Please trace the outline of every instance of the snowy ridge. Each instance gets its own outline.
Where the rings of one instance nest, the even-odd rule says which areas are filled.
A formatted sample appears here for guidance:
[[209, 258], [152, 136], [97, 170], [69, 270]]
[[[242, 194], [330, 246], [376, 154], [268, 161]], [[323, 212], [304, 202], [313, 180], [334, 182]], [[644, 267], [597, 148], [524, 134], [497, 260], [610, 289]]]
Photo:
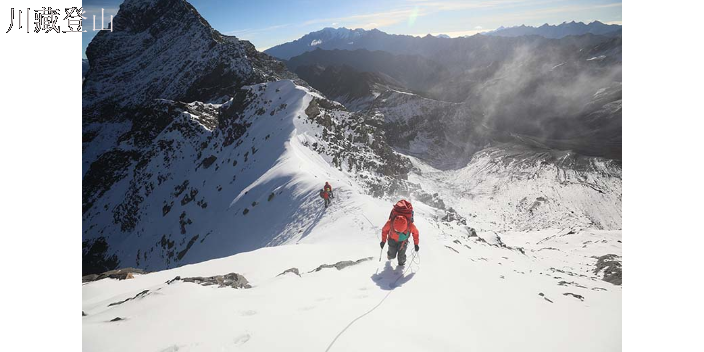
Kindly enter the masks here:
[[[319, 221], [297, 245], [278, 246], [145, 275], [122, 281], [107, 279], [83, 285], [83, 345], [88, 350], [174, 350], [202, 351], [239, 348], [255, 351], [284, 349], [346, 351], [377, 350], [395, 347], [410, 351], [478, 349], [484, 351], [524, 350], [529, 351], [559, 350], [586, 351], [619, 349], [620, 343], [621, 287], [602, 281], [601, 274], [596, 274], [597, 258], [610, 254], [621, 255], [620, 231], [607, 231], [558, 229], [535, 232], [479, 232], [478, 237], [470, 237], [462, 225], [436, 220], [437, 210], [416, 202], [416, 222], [421, 232], [421, 252], [414, 258], [410, 249], [407, 270], [396, 268], [395, 262], [377, 261], [379, 228], [386, 218], [390, 204], [358, 193], [358, 189], [345, 187], [331, 207], [321, 213]], [[166, 282], [175, 278], [220, 275], [235, 271], [248, 279], [252, 289], [206, 287], [181, 281]], [[320, 265], [371, 257], [370, 260], [339, 270], [334, 268], [315, 271]], [[404, 334], [392, 340], [379, 332], [388, 328], [391, 320]], [[297, 268], [301, 277], [293, 273], [278, 275], [290, 268]], [[118, 305], [109, 305], [132, 297], [137, 298]]]
[[[367, 157], [362, 160], [369, 166], [359, 166], [373, 172], [375, 165], [384, 165], [365, 144], [350, 145], [340, 152], [352, 135], [349, 130], [336, 142], [333, 131], [349, 113], [334, 110], [328, 116], [330, 126], [324, 127], [306, 112], [314, 101], [322, 101], [319, 95], [290, 81], [285, 80], [246, 87], [235, 97], [222, 104], [205, 104], [197, 102], [184, 105], [171, 102], [169, 106], [177, 116], [153, 141], [152, 146], [134, 161], [126, 160], [123, 169], [116, 170], [112, 177], [122, 176], [89, 203], [84, 214], [84, 240], [106, 239], [110, 246], [109, 255], [115, 255], [121, 266], [136, 266], [152, 270], [206, 260], [276, 244], [288, 243], [304, 236], [320, 207], [317, 191], [327, 179], [341, 186], [354, 184], [354, 180], [330, 165], [337, 163], [350, 164], [347, 154]], [[104, 155], [137, 153], [129, 143]], [[245, 99], [238, 115], [227, 117], [230, 109], [237, 106], [236, 99]], [[228, 128], [215, 128], [228, 121]]]

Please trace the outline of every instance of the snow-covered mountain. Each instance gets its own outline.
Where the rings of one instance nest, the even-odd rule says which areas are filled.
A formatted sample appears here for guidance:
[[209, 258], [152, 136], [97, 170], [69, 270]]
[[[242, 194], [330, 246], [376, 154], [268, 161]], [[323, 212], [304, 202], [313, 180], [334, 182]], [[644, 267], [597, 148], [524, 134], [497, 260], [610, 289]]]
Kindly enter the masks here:
[[[279, 243], [301, 235], [316, 217], [306, 217], [321, 181], [340, 179], [340, 171], [353, 172], [360, 182], [383, 196], [392, 178], [404, 179], [411, 163], [392, 151], [381, 136], [381, 129], [326, 99], [286, 71], [281, 63], [255, 51], [250, 43], [216, 33], [184, 0], [125, 1], [115, 19], [122, 29], [99, 34], [87, 48], [91, 67], [84, 83], [83, 136], [83, 215], [84, 273], [100, 272], [118, 266], [134, 266], [153, 270], [206, 260]], [[331, 168], [323, 170], [309, 167], [311, 160], [326, 160]], [[142, 17], [146, 11], [166, 11], [158, 20]], [[178, 40], [187, 36], [187, 45]]]
[[312, 32], [292, 42], [276, 46], [266, 50], [265, 53], [281, 59], [287, 59], [305, 52], [314, 50], [318, 48], [330, 49], [332, 45], [350, 48], [354, 47], [356, 41], [363, 37], [367, 37], [371, 32], [360, 28], [358, 29], [336, 28], [326, 27], [319, 31]]
[[[497, 55], [505, 54], [506, 50], [521, 44], [538, 44], [554, 38], [570, 41], [601, 41], [603, 36], [611, 38], [620, 37], [620, 25], [606, 25], [595, 22], [588, 25], [581, 24], [565, 24], [555, 27], [546, 26], [538, 27], [547, 32], [555, 31], [555, 35], [540, 36], [509, 35], [514, 32], [513, 28], [498, 30], [487, 35], [477, 34], [478, 35], [453, 38], [428, 35], [422, 37], [418, 36], [388, 34], [377, 29], [368, 30], [358, 29], [352, 30], [345, 28], [326, 28], [320, 31], [312, 32], [296, 40], [278, 45], [266, 50], [265, 53], [284, 60], [318, 49], [329, 50], [353, 50], [362, 49], [372, 51], [379, 50], [402, 55], [418, 55], [446, 65], [469, 64], [481, 66], [491, 63]], [[606, 33], [602, 26], [609, 29]], [[509, 31], [504, 35], [497, 35], [504, 32]], [[530, 29], [531, 27], [515, 27]], [[492, 58], [486, 63], [487, 58]]]
[[[82, 288], [83, 348], [88, 351], [384, 350], [398, 347], [408, 351], [618, 350], [621, 343], [621, 161], [557, 148], [574, 149], [574, 140], [605, 139], [578, 129], [572, 139], [541, 138], [527, 132], [529, 124], [509, 129], [490, 109], [476, 115], [472, 104], [435, 100], [397, 86], [405, 84], [390, 75], [365, 74], [355, 68], [307, 66], [328, 92], [379, 94], [364, 110], [351, 113], [242, 39], [227, 37], [212, 29], [186, 0], [125, 0], [115, 18], [115, 32], [100, 32], [88, 48], [90, 68], [83, 83], [83, 274], [96, 274], [117, 267], [125, 270], [104, 276], [85, 276]], [[601, 86], [593, 93], [588, 79], [565, 84], [575, 71], [574, 63], [537, 65], [533, 60], [522, 67], [537, 74], [512, 76], [507, 65], [501, 80], [485, 81], [485, 91], [515, 98], [505, 85], [534, 85], [536, 77], [551, 77], [544, 67], [567, 71], [540, 82], [565, 83], [556, 87], [587, 86], [588, 100], [579, 99], [584, 124], [603, 124], [611, 116], [620, 126], [620, 84]], [[379, 258], [380, 229], [387, 220], [391, 205], [401, 197], [415, 204], [415, 223], [420, 232], [420, 252], [409, 247], [406, 268]], [[603, 43], [601, 49], [577, 54], [599, 78], [621, 52]], [[328, 209], [316, 193], [325, 181], [330, 181], [336, 194]], [[577, 125], [540, 120], [541, 124], [570, 130]], [[516, 38], [497, 38], [495, 43], [508, 43]], [[355, 85], [338, 85], [348, 77]], [[401, 332], [389, 335], [389, 325]]]
[[614, 24], [608, 25], [596, 20], [587, 24], [580, 22], [570, 21], [572, 22], [564, 22], [558, 25], [554, 25], [544, 24], [538, 27], [526, 26], [524, 25], [512, 27], [501, 27], [493, 31], [481, 33], [485, 35], [513, 37], [529, 35], [535, 35], [550, 38], [562, 38], [566, 36], [575, 35], [593, 34], [598, 35], [621, 36], [622, 26]]

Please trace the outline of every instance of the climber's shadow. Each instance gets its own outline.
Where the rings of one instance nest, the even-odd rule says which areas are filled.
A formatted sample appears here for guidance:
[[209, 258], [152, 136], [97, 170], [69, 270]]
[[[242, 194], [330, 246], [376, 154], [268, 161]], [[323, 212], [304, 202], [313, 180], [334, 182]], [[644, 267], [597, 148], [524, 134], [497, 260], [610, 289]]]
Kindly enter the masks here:
[[372, 275], [371, 278], [376, 284], [376, 285], [383, 290], [392, 290], [403, 285], [414, 277], [415, 272], [407, 273], [409, 272], [404, 273], [400, 269], [396, 269], [392, 268], [390, 261], [387, 261], [385, 265], [383, 270]]

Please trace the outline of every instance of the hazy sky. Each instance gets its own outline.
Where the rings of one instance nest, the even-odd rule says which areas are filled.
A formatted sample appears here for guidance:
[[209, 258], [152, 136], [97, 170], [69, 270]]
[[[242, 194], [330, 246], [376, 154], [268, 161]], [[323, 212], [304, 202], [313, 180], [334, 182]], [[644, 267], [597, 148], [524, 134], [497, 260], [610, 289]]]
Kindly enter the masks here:
[[[472, 1], [396, 0], [298, 0], [191, 0], [189, 1], [214, 28], [223, 33], [251, 41], [260, 51], [276, 45], [294, 40], [310, 32], [319, 30], [325, 27], [341, 27], [370, 29], [377, 28], [387, 33], [417, 35], [434, 34], [447, 34], [453, 37], [473, 34], [503, 26], [555, 24], [572, 21], [590, 22], [596, 20], [606, 23], [622, 24], [622, 1], [608, 0], [478, 0]], [[88, 32], [83, 34], [83, 52], [97, 32], [93, 31], [93, 15], [96, 15], [97, 26], [100, 26], [101, 7], [105, 9], [106, 22], [116, 13], [123, 0], [83, 0], [83, 6], [86, 11], [84, 27]]]

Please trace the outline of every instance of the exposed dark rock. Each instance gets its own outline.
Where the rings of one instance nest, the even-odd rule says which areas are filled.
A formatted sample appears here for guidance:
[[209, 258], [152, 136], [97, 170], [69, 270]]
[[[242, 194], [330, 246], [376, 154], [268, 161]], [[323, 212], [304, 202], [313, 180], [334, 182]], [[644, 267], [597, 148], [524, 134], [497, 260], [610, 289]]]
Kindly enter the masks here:
[[109, 248], [106, 239], [103, 237], [99, 237], [91, 240], [83, 240], [83, 250], [82, 267], [83, 275], [96, 274], [114, 269], [118, 266], [119, 262], [116, 255], [107, 255]]
[[145, 297], [149, 292], [149, 290], [144, 290], [133, 297], [129, 298], [126, 299], [121, 301], [115, 302], [109, 304], [108, 307], [119, 305], [131, 300], [132, 300]]
[[118, 317], [113, 318], [115, 319], [110, 320], [110, 322], [114, 322], [124, 320], [124, 318]]
[[301, 276], [298, 269], [294, 267], [286, 270], [278, 275], [276, 276], [280, 276], [283, 275], [287, 273], [293, 273], [300, 277]]
[[163, 216], [167, 215], [170, 211], [173, 205], [173, 202], [172, 202], [168, 204], [164, 204], [164, 205], [162, 210]]
[[198, 239], [199, 235], [196, 235], [190, 239], [185, 249], [181, 251], [178, 253], [177, 258], [178, 260], [182, 260], [185, 255], [195, 242]]
[[567, 296], [571, 296], [580, 300], [580, 301], [584, 301], [584, 297], [582, 295], [571, 293], [563, 293], [563, 295]]
[[544, 293], [540, 292], [542, 293], [539, 293], [539, 296], [543, 297], [544, 299], [545, 300], [551, 303], [553, 303], [553, 301], [547, 298], [544, 294]]
[[95, 281], [99, 275], [97, 274], [90, 274], [82, 277], [82, 281], [83, 283], [88, 282]]
[[466, 227], [467, 223], [466, 218], [461, 216], [451, 207], [446, 211], [446, 212], [445, 216], [440, 220], [450, 223], [448, 222], [455, 222], [459, 225], [465, 225]]
[[87, 315], [83, 310], [82, 312], [82, 316], [87, 316]]
[[124, 268], [122, 269], [118, 269], [106, 272], [100, 275], [97, 279], [98, 280], [106, 277], [121, 280], [130, 279], [134, 277], [133, 274], [144, 274], [148, 273], [144, 270], [136, 268]]
[[219, 288], [228, 287], [239, 289], [241, 288], [246, 289], [252, 288], [245, 277], [239, 274], [235, 273], [230, 273], [225, 275], [220, 275], [208, 277], [191, 277], [182, 279], [183, 282], [190, 282], [199, 284], [203, 286], [217, 285]]
[[[575, 282], [568, 282], [563, 280], [558, 282], [558, 285], [563, 286], [572, 286], [586, 289], [588, 287], [579, 284]], [[555, 278], [557, 278], [556, 276]]]
[[217, 157], [213, 155], [212, 155], [203, 160], [201, 165], [206, 169], [210, 167], [217, 159]]
[[147, 272], [141, 269], [133, 268], [124, 268], [108, 271], [95, 276], [95, 274], [83, 276], [83, 282], [88, 282], [100, 280], [105, 278], [109, 278], [121, 280], [130, 279], [134, 277], [133, 274], [146, 274]]
[[338, 270], [351, 266], [373, 259], [373, 257], [366, 257], [368, 258], [363, 258], [356, 261], [341, 261], [334, 264], [324, 264], [309, 272], [309, 273], [321, 271], [321, 270], [329, 268], [335, 268]]
[[165, 282], [166, 284], [170, 284], [176, 281], [182, 280], [180, 276], [177, 276], [172, 279]]
[[450, 246], [446, 246], [448, 245], [444, 246], [451, 250], [455, 252], [455, 253], [459, 253], [459, 251], [458, 251], [454, 248]]
[[596, 269], [595, 267], [594, 272], [597, 276], [603, 269], [603, 280], [607, 282], [611, 283], [615, 285], [622, 285], [622, 265], [620, 260], [620, 256], [613, 254], [608, 254], [597, 258]]

